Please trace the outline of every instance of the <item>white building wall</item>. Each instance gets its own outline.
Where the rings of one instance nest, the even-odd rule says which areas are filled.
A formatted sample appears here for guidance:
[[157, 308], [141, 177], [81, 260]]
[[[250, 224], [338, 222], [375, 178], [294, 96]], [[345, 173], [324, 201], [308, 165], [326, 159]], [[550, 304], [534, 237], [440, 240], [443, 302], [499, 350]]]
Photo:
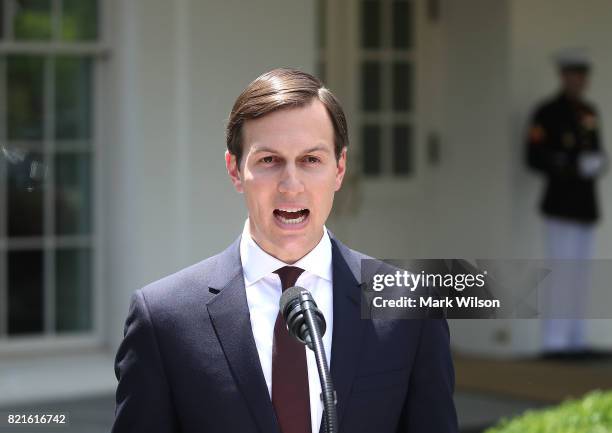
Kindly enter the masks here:
[[[509, 242], [511, 238], [510, 225], [511, 196], [510, 191], [511, 165], [510, 130], [508, 120], [510, 65], [509, 60], [509, 44], [510, 26], [507, 1], [469, 0], [460, 2], [449, 0], [443, 2], [441, 25], [445, 27], [445, 72], [441, 163], [430, 178], [435, 187], [431, 199], [434, 203], [425, 233], [430, 244], [431, 257], [458, 258], [506, 258], [511, 256]], [[459, 351], [505, 353], [511, 350], [511, 345], [498, 337], [501, 333], [508, 333], [509, 323], [497, 320], [454, 320], [450, 322], [453, 347]]]
[[114, 74], [117, 135], [109, 146], [107, 203], [108, 207], [107, 282], [109, 290], [108, 336], [111, 350], [120, 342], [130, 294], [147, 283], [205, 258], [225, 248], [240, 233], [246, 213], [241, 197], [233, 190], [224, 168], [225, 122], [235, 98], [252, 79], [273, 67], [290, 66], [312, 71], [314, 66], [314, 2], [288, 2], [280, 0], [261, 0], [246, 3], [238, 0], [132, 0], [117, 3], [114, 54]]

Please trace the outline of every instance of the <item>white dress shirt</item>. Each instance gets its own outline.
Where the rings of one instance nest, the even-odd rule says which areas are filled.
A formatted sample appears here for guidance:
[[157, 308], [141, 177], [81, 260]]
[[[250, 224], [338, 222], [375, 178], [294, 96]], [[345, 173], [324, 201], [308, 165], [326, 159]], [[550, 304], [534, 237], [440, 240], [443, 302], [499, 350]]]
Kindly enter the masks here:
[[[271, 399], [272, 379], [272, 355], [274, 327], [279, 310], [279, 302], [282, 291], [280, 277], [273, 272], [287, 264], [268, 254], [255, 243], [250, 234], [249, 221], [247, 218], [240, 243], [240, 253], [244, 276], [245, 287], [252, 329], [262, 369]], [[297, 279], [296, 285], [308, 289], [325, 318], [327, 327], [323, 340], [327, 360], [331, 363], [331, 350], [333, 322], [332, 257], [331, 242], [325, 226], [322, 238], [315, 248], [293, 265], [305, 270]], [[320, 398], [321, 388], [314, 353], [304, 345], [306, 353], [308, 376], [312, 433], [318, 433], [323, 413], [323, 405]]]

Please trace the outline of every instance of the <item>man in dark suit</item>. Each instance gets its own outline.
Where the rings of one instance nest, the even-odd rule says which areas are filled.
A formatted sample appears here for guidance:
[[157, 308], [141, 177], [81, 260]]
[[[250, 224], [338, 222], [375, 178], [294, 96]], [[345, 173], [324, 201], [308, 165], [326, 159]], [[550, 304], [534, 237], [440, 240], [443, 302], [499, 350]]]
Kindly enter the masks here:
[[361, 260], [367, 257], [344, 246], [324, 226], [345, 173], [348, 138], [345, 116], [338, 101], [314, 76], [295, 70], [277, 69], [260, 76], [243, 91], [233, 107], [227, 127], [226, 168], [237, 191], [244, 194], [249, 216], [241, 235], [226, 251], [140, 289], [133, 296], [124, 332], [125, 337], [117, 353], [115, 371], [119, 382], [114, 433], [161, 432], [303, 433], [319, 431], [323, 417], [319, 381], [313, 354], [289, 335], [277, 310], [281, 291], [295, 284], [309, 289], [326, 319], [328, 327], [323, 340], [337, 394], [338, 431], [372, 433], [401, 432], [422, 433], [457, 433], [457, 422], [453, 399], [454, 379], [447, 322], [442, 319], [412, 320], [362, 320], [360, 314]]

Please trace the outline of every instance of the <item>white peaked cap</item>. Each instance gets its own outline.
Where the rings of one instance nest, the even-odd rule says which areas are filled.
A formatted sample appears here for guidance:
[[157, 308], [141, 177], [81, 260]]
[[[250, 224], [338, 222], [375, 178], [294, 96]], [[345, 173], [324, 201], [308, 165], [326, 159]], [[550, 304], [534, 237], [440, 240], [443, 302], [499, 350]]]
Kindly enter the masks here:
[[567, 48], [557, 51], [554, 55], [554, 60], [559, 68], [574, 67], [591, 67], [591, 60], [589, 56], [586, 48], [582, 47], [574, 47], [572, 48]]

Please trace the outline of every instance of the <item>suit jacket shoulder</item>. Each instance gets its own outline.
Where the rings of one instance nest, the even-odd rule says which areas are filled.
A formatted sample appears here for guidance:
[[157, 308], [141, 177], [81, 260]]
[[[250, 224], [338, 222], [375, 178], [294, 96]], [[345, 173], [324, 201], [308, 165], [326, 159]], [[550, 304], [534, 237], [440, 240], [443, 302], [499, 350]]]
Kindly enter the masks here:
[[233, 279], [242, 274], [239, 251], [240, 239], [238, 237], [226, 250], [149, 284], [140, 289], [147, 302], [149, 308], [157, 312], [171, 306], [175, 308], [187, 307], [195, 302], [205, 303], [212, 299], [220, 289]]

